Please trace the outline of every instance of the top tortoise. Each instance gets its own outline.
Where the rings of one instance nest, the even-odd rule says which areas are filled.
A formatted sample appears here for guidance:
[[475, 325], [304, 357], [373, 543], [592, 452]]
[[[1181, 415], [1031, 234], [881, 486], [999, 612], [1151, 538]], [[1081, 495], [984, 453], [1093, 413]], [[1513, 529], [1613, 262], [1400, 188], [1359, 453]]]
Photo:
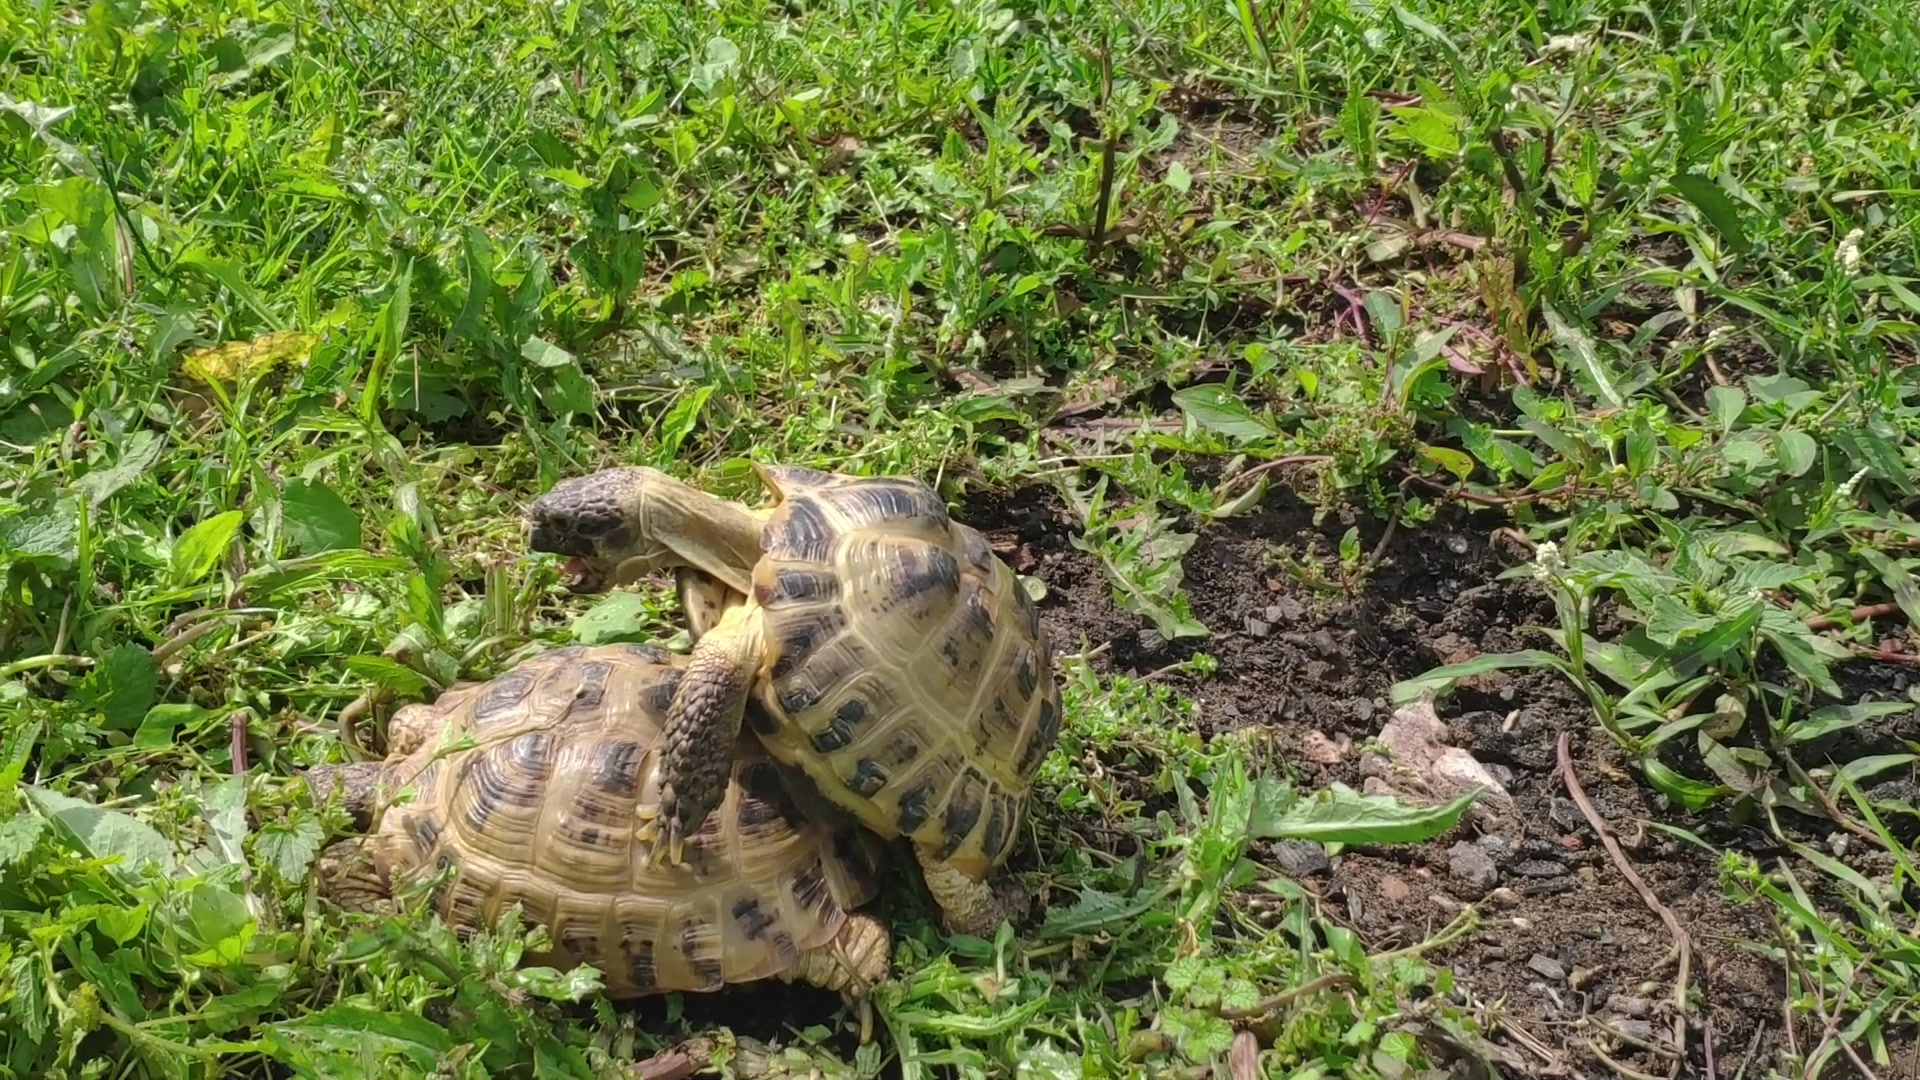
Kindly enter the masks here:
[[977, 530], [951, 519], [936, 491], [913, 479], [832, 474], [800, 467], [755, 464], [770, 501], [758, 511], [718, 498], [648, 467], [617, 468], [562, 481], [530, 507], [532, 549], [564, 556], [573, 591], [598, 592], [654, 572], [675, 572], [684, 599], [717, 582], [742, 597], [708, 626], [696, 627], [689, 668], [665, 720], [661, 817], [655, 820], [649, 853], [673, 861], [721, 797], [749, 695], [764, 706], [752, 714], [754, 730], [773, 757], [798, 767], [830, 798], [882, 837], [907, 836], [950, 929], [988, 937], [1008, 913], [1009, 901], [987, 880], [1014, 847], [1035, 772], [1057, 737], [1062, 711], [1049, 645], [1031, 598]]

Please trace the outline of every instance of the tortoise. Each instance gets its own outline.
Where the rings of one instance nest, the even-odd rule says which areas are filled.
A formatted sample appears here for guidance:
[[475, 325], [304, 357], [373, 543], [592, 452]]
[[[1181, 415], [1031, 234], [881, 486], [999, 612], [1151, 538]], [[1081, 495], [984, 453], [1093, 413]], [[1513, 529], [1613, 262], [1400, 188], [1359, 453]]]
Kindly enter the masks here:
[[1016, 843], [1035, 772], [1057, 738], [1062, 713], [1049, 644], [1033, 601], [979, 531], [951, 518], [933, 488], [910, 478], [853, 476], [794, 466], [754, 464], [770, 502], [757, 510], [709, 494], [653, 468], [623, 466], [562, 480], [528, 508], [532, 550], [568, 556], [561, 567], [573, 592], [598, 592], [664, 570], [677, 574], [684, 599], [706, 577], [737, 595], [693, 643], [689, 671], [667, 712], [660, 817], [646, 826], [650, 857], [677, 861], [682, 844], [717, 806], [743, 719], [775, 758], [803, 770], [820, 792], [883, 838], [908, 838], [948, 929], [988, 937], [1021, 901], [1017, 883], [991, 880]]
[[[437, 912], [461, 934], [491, 924], [516, 900], [529, 921], [546, 926], [554, 946], [532, 960], [567, 967], [584, 960], [601, 969], [608, 997], [625, 998], [675, 991], [703, 992], [770, 977], [836, 989], [860, 1011], [863, 1038], [871, 1031], [867, 992], [890, 974], [890, 931], [881, 920], [856, 910], [877, 895], [880, 847], [873, 837], [747, 737], [733, 752], [717, 810], [690, 843], [690, 858], [677, 868], [635, 860], [639, 829], [658, 805], [665, 712], [690, 668], [688, 658], [654, 645], [628, 644], [558, 648], [517, 664], [489, 681], [458, 684], [431, 703], [412, 703], [395, 712], [385, 760], [310, 768], [307, 783], [320, 800], [339, 790], [365, 836], [339, 841], [321, 854], [322, 889], [344, 909], [370, 911], [389, 905], [402, 882], [443, 869], [452, 873], [432, 899]], [[411, 803], [393, 799], [408, 786], [418, 794]]]

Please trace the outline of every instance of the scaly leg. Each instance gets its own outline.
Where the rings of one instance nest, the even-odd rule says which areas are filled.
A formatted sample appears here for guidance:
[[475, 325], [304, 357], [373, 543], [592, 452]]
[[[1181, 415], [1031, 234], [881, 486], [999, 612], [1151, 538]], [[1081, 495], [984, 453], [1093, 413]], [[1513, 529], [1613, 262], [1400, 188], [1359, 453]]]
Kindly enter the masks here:
[[696, 643], [664, 723], [661, 801], [658, 814], [641, 824], [637, 837], [643, 845], [642, 856], [649, 864], [664, 856], [668, 866], [684, 865], [683, 846], [722, 801], [732, 773], [734, 750], [762, 652], [762, 619], [757, 606], [737, 606], [728, 610], [719, 623]]
[[950, 864], [938, 859], [930, 847], [915, 843], [913, 849], [930, 892], [942, 911], [943, 918], [948, 930], [991, 940], [1001, 922], [1010, 918], [1015, 905], [1010, 902], [1013, 898], [989, 881], [976, 880], [961, 873]]
[[796, 966], [777, 976], [787, 982], [800, 981], [839, 992], [859, 1014], [862, 1046], [871, 1041], [873, 1014], [869, 991], [890, 976], [892, 939], [889, 928], [883, 921], [868, 913], [852, 911], [836, 937], [822, 947], [803, 955]]

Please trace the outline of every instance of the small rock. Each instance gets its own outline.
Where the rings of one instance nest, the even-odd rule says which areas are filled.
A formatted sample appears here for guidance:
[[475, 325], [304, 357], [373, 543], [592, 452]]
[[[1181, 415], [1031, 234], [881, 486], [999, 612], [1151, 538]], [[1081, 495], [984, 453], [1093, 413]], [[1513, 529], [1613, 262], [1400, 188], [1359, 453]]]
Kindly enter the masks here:
[[1411, 896], [1411, 888], [1400, 878], [1393, 876], [1382, 877], [1378, 884], [1377, 890], [1382, 899], [1389, 903], [1403, 903]]
[[1560, 863], [1539, 859], [1527, 859], [1516, 863], [1509, 869], [1516, 875], [1533, 878], [1549, 878], [1565, 876], [1568, 872], [1566, 867]]
[[1449, 850], [1449, 868], [1451, 875], [1477, 897], [1485, 894], [1498, 884], [1499, 872], [1494, 862], [1485, 849], [1472, 843], [1461, 842], [1456, 844]]
[[1306, 605], [1298, 599], [1283, 597], [1265, 609], [1264, 614], [1267, 621], [1274, 624], [1297, 622], [1303, 620], [1307, 613]]
[[1248, 618], [1245, 622], [1246, 633], [1255, 638], [1267, 638], [1271, 632], [1271, 624], [1258, 619]]
[[1608, 1008], [1629, 1017], [1644, 1018], [1651, 1014], [1655, 1006], [1651, 998], [1621, 994], [1613, 994], [1608, 1000]]
[[1295, 839], [1277, 841], [1273, 846], [1275, 863], [1282, 872], [1295, 876], [1307, 876], [1324, 873], [1330, 869], [1331, 863], [1322, 845], [1311, 841]]
[[1375, 713], [1375, 705], [1372, 701], [1365, 699], [1355, 699], [1352, 704], [1353, 714], [1358, 721], [1364, 722], [1370, 720]]
[[1323, 628], [1313, 632], [1310, 636], [1310, 640], [1315, 650], [1323, 656], [1333, 657], [1339, 655], [1340, 649], [1332, 634]]
[[1511, 858], [1516, 854], [1518, 846], [1512, 838], [1502, 833], [1487, 833], [1478, 837], [1474, 843], [1485, 851], [1487, 855], [1497, 863]]
[[1301, 740], [1301, 755], [1310, 762], [1325, 766], [1336, 765], [1345, 758], [1351, 746], [1351, 737], [1342, 732], [1332, 739], [1318, 730], [1308, 732]]
[[1612, 1026], [1625, 1037], [1650, 1045], [1659, 1045], [1662, 1040], [1656, 1040], [1652, 1025], [1649, 1021], [1640, 1019], [1627, 1019], [1614, 1022]]
[[1466, 555], [1470, 547], [1469, 541], [1463, 536], [1454, 534], [1447, 537], [1444, 542], [1449, 551], [1456, 555]]
[[1566, 973], [1564, 968], [1558, 961], [1540, 954], [1535, 954], [1528, 960], [1527, 967], [1542, 977], [1552, 982], [1563, 982], [1566, 978]]

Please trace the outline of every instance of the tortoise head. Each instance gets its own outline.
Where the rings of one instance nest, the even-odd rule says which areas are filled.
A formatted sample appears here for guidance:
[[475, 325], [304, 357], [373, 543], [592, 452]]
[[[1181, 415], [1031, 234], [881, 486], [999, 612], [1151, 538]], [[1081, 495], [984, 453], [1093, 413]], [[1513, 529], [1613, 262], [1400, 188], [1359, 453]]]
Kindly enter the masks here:
[[596, 593], [639, 580], [646, 575], [690, 567], [707, 572], [741, 593], [749, 592], [751, 568], [760, 556], [760, 523], [753, 513], [734, 503], [711, 496], [653, 467], [620, 467], [562, 480], [533, 503], [529, 510], [530, 548], [536, 552], [566, 556], [562, 569], [572, 593]]

